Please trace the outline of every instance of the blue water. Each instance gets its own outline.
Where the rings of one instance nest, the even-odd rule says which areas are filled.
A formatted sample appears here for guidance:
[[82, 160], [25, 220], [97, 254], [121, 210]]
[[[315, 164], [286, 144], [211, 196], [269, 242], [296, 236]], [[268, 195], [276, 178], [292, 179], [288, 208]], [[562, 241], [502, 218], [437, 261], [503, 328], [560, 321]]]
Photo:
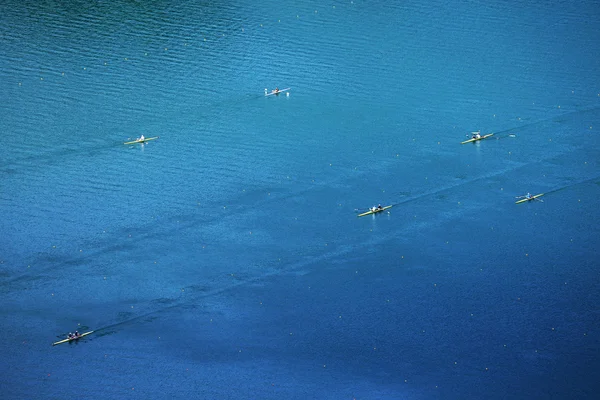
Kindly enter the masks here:
[[[600, 228], [600, 85], [599, 2], [445, 2], [281, 1], [220, 3], [216, 2], [105, 2], [7, 1], [0, 5], [2, 45], [0, 79], [0, 268], [1, 398], [12, 399], [119, 398], [294, 399], [470, 399], [595, 398], [600, 386]], [[77, 343], [50, 346], [74, 329], [96, 332]], [[378, 203], [395, 205], [390, 212], [356, 219], [356, 212]], [[459, 145], [475, 129], [496, 136], [474, 144]], [[514, 205], [516, 195], [545, 192], [541, 202]], [[160, 138], [140, 146], [122, 145], [141, 134]], [[291, 87], [289, 95], [264, 97], [264, 89]]]

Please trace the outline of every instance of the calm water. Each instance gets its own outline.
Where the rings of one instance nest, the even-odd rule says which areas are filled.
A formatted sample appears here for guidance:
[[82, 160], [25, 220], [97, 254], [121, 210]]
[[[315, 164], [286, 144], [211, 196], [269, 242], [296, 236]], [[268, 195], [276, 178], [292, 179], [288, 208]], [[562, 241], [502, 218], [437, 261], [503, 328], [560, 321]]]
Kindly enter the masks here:
[[[600, 200], [600, 43], [597, 26], [600, 2], [421, 2], [198, 2], [98, 2], [8, 1], [0, 5], [2, 47], [0, 77], [0, 251], [2, 399], [119, 398], [294, 399], [469, 399], [594, 398], [600, 387], [600, 274]], [[97, 332], [76, 343], [50, 346], [74, 329]], [[390, 212], [358, 219], [355, 213], [377, 203], [394, 205]], [[495, 132], [495, 137], [474, 144], [460, 145], [470, 131]], [[544, 193], [543, 201], [514, 205], [516, 195]], [[160, 138], [143, 145], [122, 145], [141, 134]], [[291, 87], [289, 95], [264, 97], [264, 89]]]

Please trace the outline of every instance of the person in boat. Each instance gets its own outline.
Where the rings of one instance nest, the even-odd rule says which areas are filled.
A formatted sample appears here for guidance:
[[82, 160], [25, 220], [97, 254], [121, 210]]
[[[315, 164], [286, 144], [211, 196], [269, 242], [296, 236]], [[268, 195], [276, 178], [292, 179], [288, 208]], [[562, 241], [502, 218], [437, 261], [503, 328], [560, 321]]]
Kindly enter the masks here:
[[273, 91], [273, 93], [277, 94], [278, 92], [279, 94], [279, 90], [277, 86]]
[[139, 142], [140, 140], [140, 142], [145, 140], [145, 138], [143, 134], [142, 134], [138, 140]]
[[525, 197], [527, 199], [532, 199], [533, 197], [533, 195], [532, 194], [528, 192]]
[[474, 139], [478, 139], [481, 138], [480, 131], [476, 132], [473, 132], [472, 138]]
[[377, 207], [377, 210], [381, 210], [383, 208], [380, 203]]
[[73, 337], [73, 335], [70, 331], [68, 334], [68, 339], [74, 338]]

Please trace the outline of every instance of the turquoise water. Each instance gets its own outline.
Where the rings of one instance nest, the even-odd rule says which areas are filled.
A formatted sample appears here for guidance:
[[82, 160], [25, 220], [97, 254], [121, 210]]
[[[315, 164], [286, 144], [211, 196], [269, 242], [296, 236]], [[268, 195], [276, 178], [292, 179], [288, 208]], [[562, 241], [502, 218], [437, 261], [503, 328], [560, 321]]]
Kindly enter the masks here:
[[[3, 42], [0, 101], [0, 265], [3, 398], [113, 398], [408, 399], [593, 398], [599, 387], [599, 213], [600, 43], [597, 28], [599, 2], [556, 3], [506, 2], [483, 3], [277, 2], [216, 4], [192, 2], [71, 2], [67, 5], [49, 2], [7, 2], [1, 6]], [[390, 212], [356, 219], [356, 212], [378, 203], [395, 205]], [[96, 332], [77, 343], [50, 346], [75, 329]], [[475, 144], [459, 145], [475, 129], [495, 136]], [[545, 194], [541, 201], [515, 205], [515, 198], [528, 192]], [[122, 145], [141, 134], [160, 138], [142, 145]], [[289, 95], [264, 97], [264, 89], [291, 87]]]

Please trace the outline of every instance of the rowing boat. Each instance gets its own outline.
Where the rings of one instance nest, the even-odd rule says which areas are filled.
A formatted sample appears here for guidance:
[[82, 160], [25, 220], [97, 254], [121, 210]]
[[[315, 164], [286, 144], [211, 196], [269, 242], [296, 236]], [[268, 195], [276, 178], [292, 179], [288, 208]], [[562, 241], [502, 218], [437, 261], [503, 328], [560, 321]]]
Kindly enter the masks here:
[[538, 194], [529, 198], [524, 198], [515, 202], [515, 204], [517, 204], [533, 200], [544, 195], [544, 193], [540, 193], [542, 194]]
[[486, 135], [482, 136], [481, 136], [478, 138], [472, 138], [468, 140], [461, 142], [461, 144], [465, 144], [467, 143], [474, 142], [485, 139], [494, 135], [493, 133], [489, 134]]
[[94, 332], [95, 331], [90, 331], [85, 333], [78, 335], [80, 336], [65, 339], [57, 342], [53, 343], [53, 346], [60, 344], [77, 340], [81, 338]]
[[274, 90], [268, 93], [267, 92], [265, 89], [265, 96], [277, 95], [283, 92], [286, 92], [290, 90], [292, 88], [285, 88], [287, 89], [283, 89], [276, 91], [274, 91]]
[[141, 143], [144, 143], [148, 141], [154, 140], [160, 138], [158, 137], [159, 136], [155, 137], [146, 138], [142, 140], [136, 140], [123, 143], [126, 145], [129, 145]]
[[388, 205], [390, 206], [386, 206], [379, 209], [376, 208], [375, 210], [371, 209], [368, 211], [357, 215], [360, 217], [377, 213], [388, 209], [392, 207], [392, 205]]

